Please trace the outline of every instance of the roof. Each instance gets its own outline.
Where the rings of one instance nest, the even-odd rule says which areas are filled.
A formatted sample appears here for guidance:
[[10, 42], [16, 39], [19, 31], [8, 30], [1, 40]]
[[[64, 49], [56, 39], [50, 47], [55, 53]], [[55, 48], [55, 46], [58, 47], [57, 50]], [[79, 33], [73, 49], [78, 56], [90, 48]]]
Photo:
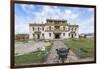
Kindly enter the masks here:
[[67, 25], [70, 27], [79, 27], [79, 25]]
[[29, 24], [29, 26], [45, 26], [45, 24]]
[[31, 26], [39, 26], [52, 25], [56, 25], [60, 26], [61, 25], [65, 25], [63, 26], [67, 25], [70, 27], [79, 27], [79, 25], [68, 25], [67, 21], [68, 20], [60, 19], [47, 19], [45, 24], [41, 23], [43, 24], [34, 23], [33, 25], [32, 23], [28, 25]]
[[82, 35], [91, 36], [95, 34], [93, 33], [81, 33], [83, 34], [79, 34]]
[[67, 20], [61, 19], [63, 20], [59, 19], [47, 19], [46, 22], [46, 24], [50, 24], [48, 25], [53, 24], [57, 24], [55, 25], [60, 24], [67, 24]]
[[61, 19], [48, 19], [46, 21], [48, 22], [50, 21], [59, 22], [57, 21], [62, 22], [67, 22], [67, 20]]

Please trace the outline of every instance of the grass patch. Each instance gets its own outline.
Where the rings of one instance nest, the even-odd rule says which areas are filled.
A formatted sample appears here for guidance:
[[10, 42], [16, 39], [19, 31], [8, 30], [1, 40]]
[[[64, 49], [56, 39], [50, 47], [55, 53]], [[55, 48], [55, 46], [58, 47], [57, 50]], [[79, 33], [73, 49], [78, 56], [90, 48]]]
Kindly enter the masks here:
[[81, 58], [94, 57], [94, 39], [92, 38], [78, 38], [80, 39], [75, 40], [77, 39], [73, 39], [65, 40], [64, 42], [66, 46], [71, 48], [74, 53], [76, 53], [76, 55], [77, 55]]
[[15, 40], [15, 42], [17, 42], [28, 43], [29, 40], [28, 39], [24, 40], [23, 39], [21, 40]]
[[18, 56], [15, 56], [15, 64], [22, 64], [35, 63], [41, 63], [42, 62], [41, 55], [37, 55], [41, 53], [40, 52], [32, 52], [30, 53]]

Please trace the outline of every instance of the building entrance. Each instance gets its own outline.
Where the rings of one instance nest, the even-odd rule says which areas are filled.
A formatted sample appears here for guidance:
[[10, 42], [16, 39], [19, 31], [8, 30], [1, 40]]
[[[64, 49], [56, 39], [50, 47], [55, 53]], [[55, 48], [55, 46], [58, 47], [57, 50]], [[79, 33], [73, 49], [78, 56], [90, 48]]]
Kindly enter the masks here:
[[73, 36], [75, 35], [71, 34], [71, 38], [75, 37]]
[[55, 35], [55, 39], [60, 39], [60, 33], [56, 33]]

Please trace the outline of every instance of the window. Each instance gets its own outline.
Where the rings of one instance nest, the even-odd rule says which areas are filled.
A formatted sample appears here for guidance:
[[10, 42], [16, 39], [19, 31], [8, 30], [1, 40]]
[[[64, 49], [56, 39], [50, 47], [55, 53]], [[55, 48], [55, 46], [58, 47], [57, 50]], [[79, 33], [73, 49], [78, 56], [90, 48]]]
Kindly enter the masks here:
[[75, 28], [75, 32], [77, 29], [78, 28]]
[[65, 30], [65, 27], [63, 27], [63, 30]]
[[49, 33], [49, 37], [51, 37], [51, 33]]
[[41, 30], [41, 28], [38, 29]]
[[55, 26], [55, 29], [59, 29], [61, 27], [59, 26]]
[[42, 33], [43, 38], [44, 37], [44, 33]]
[[34, 28], [33, 26], [33, 30], [34, 32]]
[[33, 36], [34, 38], [34, 33]]
[[65, 36], [65, 33], [63, 33], [63, 36]]
[[69, 36], [70, 38], [70, 33], [68, 34]]
[[51, 26], [49, 26], [49, 30], [51, 30]]
[[76, 32], [75, 35], [76, 37]]
[[73, 27], [72, 30], [73, 32]]
[[38, 26], [38, 30], [39, 32], [39, 28]]

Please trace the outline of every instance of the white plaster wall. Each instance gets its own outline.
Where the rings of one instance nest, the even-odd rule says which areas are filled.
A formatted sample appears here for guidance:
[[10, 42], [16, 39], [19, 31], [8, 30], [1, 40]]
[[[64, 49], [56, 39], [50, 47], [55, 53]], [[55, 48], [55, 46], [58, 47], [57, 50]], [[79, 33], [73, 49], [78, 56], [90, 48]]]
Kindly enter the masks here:
[[[44, 34], [45, 38], [46, 39], [53, 39], [54, 37], [54, 36], [53, 32], [45, 32], [45, 36]], [[49, 33], [51, 33], [51, 37], [49, 37]]]
[[[68, 32], [62, 32], [60, 36], [61, 39], [67, 39], [68, 37]], [[65, 35], [62, 34], [65, 33]]]
[[33, 29], [32, 31], [32, 26], [29, 26], [29, 39], [33, 39], [33, 33], [32, 35], [33, 31], [32, 33]]
[[45, 26], [45, 29], [43, 30], [49, 30], [49, 26]]
[[[41, 26], [36, 26], [30, 26], [29, 29], [29, 37], [30, 39], [37, 38], [37, 35], [36, 35], [33, 37], [34, 31], [36, 31], [38, 31], [38, 27], [39, 27], [39, 30], [40, 32], [41, 30], [40, 39], [54, 39], [55, 36], [54, 36], [53, 32], [45, 32], [45, 30], [49, 30], [49, 26], [45, 26], [44, 29], [44, 31], [43, 31]], [[68, 32], [62, 32], [60, 36], [61, 39], [67, 39], [72, 37], [70, 36], [69, 35], [69, 34], [71, 31], [71, 28], [69, 32], [68, 30]], [[76, 36], [73, 37], [78, 38], [79, 38], [79, 29], [78, 27], [76, 31], [74, 30], [76, 29], [72, 30], [76, 32]], [[63, 30], [63, 26], [60, 26], [60, 29]], [[52, 31], [54, 28], [54, 26], [51, 26]], [[49, 33], [51, 33], [51, 37], [49, 37]], [[68, 26], [65, 27], [67, 31], [68, 27]], [[43, 38], [42, 33], [44, 33], [44, 37]], [[63, 36], [63, 33], [65, 33], [65, 36]], [[34, 30], [33, 32], [33, 27], [34, 27]], [[40, 28], [41, 28], [41, 29], [40, 30]]]
[[51, 30], [54, 30], [54, 26], [51, 26]]
[[60, 35], [60, 38], [63, 39], [63, 31]]
[[[36, 26], [30, 26], [29, 29], [29, 37], [30, 39], [37, 38], [37, 37], [36, 33], [33, 38], [33, 35], [35, 30], [36, 31], [38, 31], [38, 27], [39, 27], [39, 30], [40, 32], [41, 30], [40, 39], [43, 39], [42, 34], [43, 32], [45, 36], [45, 32], [43, 31], [41, 26]], [[33, 27], [34, 27], [34, 31], [33, 30]], [[45, 28], [44, 29], [45, 31]]]
[[77, 34], [76, 33], [76, 38], [79, 38], [79, 28], [77, 28], [76, 32]]
[[66, 32], [66, 39], [71, 38], [69, 36], [69, 32]]
[[63, 30], [63, 26], [60, 26], [60, 30]]
[[68, 26], [67, 27], [66, 25], [65, 30], [68, 30]]
[[[76, 31], [75, 30], [76, 27], [74, 27], [73, 31], [75, 31], [76, 33], [76, 37], [75, 35], [74, 38], [79, 38], [79, 29], [78, 27]], [[69, 33], [72, 31], [71, 29], [73, 28], [71, 26]], [[71, 38], [71, 36], [68, 37]]]

